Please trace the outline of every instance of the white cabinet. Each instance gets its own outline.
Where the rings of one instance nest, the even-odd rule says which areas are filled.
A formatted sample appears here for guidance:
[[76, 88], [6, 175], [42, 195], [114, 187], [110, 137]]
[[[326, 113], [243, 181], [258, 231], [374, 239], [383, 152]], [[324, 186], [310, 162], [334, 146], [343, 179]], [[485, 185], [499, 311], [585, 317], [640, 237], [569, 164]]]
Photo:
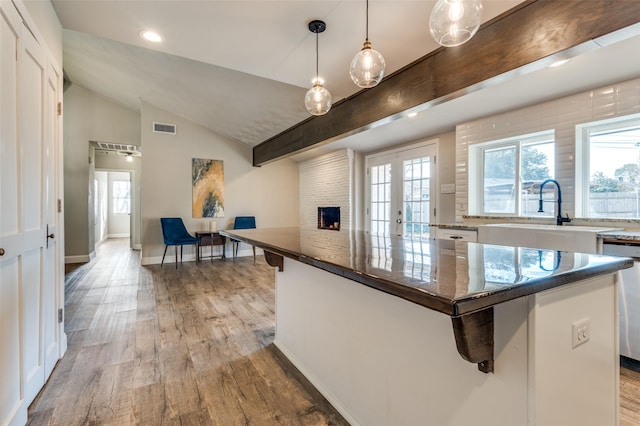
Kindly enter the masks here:
[[471, 230], [451, 228], [437, 228], [436, 233], [436, 239], [446, 239], [462, 241], [473, 242], [477, 242], [477, 233], [475, 230]]

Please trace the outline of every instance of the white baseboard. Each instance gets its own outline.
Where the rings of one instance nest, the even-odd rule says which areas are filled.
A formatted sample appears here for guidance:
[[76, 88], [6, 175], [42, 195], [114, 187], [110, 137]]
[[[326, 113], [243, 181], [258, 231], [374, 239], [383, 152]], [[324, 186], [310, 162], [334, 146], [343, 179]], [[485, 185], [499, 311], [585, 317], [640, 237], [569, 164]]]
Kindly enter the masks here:
[[[162, 256], [151, 256], [147, 257], [141, 257], [141, 265], [145, 266], [146, 265], [161, 264], [162, 260]], [[242, 257], [253, 256], [253, 251], [250, 245], [248, 248], [239, 250], [237, 256]], [[164, 264], [175, 264], [175, 254], [173, 253], [170, 254], [171, 249], [170, 247], [165, 258]], [[185, 254], [183, 257], [183, 262], [191, 261], [195, 261], [195, 254]], [[233, 253], [231, 247], [227, 247], [226, 252], [225, 252], [227, 260], [233, 259]], [[256, 257], [263, 253], [263, 249], [256, 248]], [[204, 256], [206, 260], [206, 253]], [[178, 263], [180, 260], [178, 257]]]
[[108, 233], [107, 238], [111, 239], [116, 238], [128, 238], [130, 237], [130, 233], [122, 233], [120, 234], [109, 234]]
[[142, 245], [140, 244], [134, 244], [132, 248], [134, 250], [140, 250], [142, 249]]
[[[248, 248], [238, 250], [237, 258], [238, 257], [244, 257], [253, 256], [253, 251], [250, 245]], [[258, 248], [256, 248], [256, 257], [257, 257], [262, 254], [263, 254], [263, 250]], [[232, 250], [228, 250], [227, 257], [232, 259], [233, 255]]]
[[91, 260], [91, 256], [89, 255], [80, 255], [76, 256], [65, 256], [65, 264], [80, 263], [87, 263]]

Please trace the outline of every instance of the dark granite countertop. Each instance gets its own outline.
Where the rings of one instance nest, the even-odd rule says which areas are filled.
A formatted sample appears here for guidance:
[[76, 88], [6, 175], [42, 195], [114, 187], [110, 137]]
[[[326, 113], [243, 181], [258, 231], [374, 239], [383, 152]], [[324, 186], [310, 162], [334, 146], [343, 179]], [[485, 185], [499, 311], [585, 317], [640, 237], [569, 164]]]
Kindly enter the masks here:
[[247, 230], [223, 230], [221, 234], [249, 243], [275, 254], [293, 259], [345, 277], [368, 286], [454, 317], [480, 311], [510, 300], [599, 275], [610, 273], [633, 266], [633, 259], [627, 258], [444, 240], [403, 239], [399, 237], [372, 235], [363, 231], [337, 232], [323, 230], [292, 228], [249, 229]]

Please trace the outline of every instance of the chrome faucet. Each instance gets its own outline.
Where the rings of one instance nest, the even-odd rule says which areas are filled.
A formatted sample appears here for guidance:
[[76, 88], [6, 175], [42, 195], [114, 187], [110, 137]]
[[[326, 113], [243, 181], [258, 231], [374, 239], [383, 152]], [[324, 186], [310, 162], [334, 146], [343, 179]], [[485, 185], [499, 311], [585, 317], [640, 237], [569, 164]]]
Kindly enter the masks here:
[[538, 212], [544, 212], [543, 207], [543, 200], [542, 195], [544, 186], [548, 183], [552, 183], [556, 185], [557, 189], [557, 212], [556, 223], [559, 227], [564, 223], [572, 222], [568, 215], [565, 217], [562, 216], [562, 212], [561, 208], [562, 204], [561, 189], [560, 184], [556, 180], [552, 179], [547, 179], [540, 184], [539, 199], [539, 207]]

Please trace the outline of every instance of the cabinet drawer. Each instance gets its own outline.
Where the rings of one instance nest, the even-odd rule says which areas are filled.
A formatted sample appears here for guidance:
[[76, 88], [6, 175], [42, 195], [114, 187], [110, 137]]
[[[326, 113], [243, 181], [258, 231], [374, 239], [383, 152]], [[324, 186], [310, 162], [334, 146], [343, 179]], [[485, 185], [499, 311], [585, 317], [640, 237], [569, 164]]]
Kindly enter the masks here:
[[464, 241], [471, 242], [477, 242], [477, 231], [467, 230], [448, 229], [438, 228], [436, 231], [436, 238], [441, 239], [448, 239]]

